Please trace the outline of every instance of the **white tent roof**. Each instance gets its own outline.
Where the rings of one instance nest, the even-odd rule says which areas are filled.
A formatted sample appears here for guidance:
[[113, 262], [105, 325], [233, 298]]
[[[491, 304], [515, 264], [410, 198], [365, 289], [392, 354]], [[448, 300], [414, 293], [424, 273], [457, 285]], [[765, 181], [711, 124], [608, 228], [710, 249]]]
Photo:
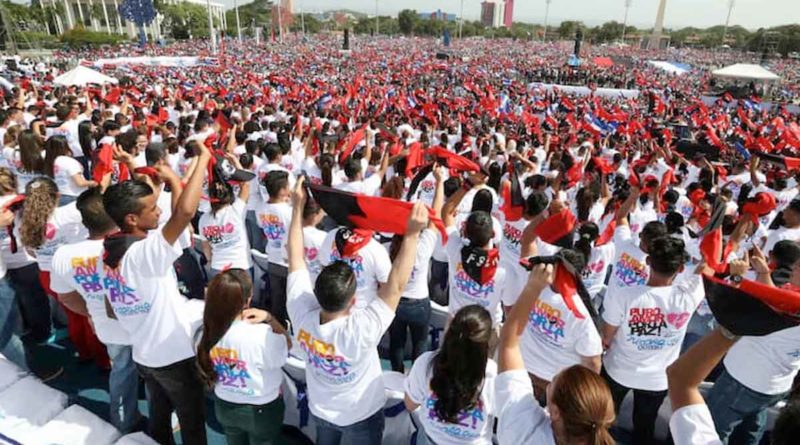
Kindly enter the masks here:
[[759, 65], [739, 63], [713, 71], [712, 74], [717, 77], [718, 77], [753, 80], [761, 80], [768, 81], [779, 80], [780, 77]]
[[97, 84], [118, 83], [117, 79], [105, 75], [99, 72], [80, 65], [75, 68], [55, 78], [53, 82], [58, 85], [71, 86], [84, 86], [88, 84]]
[[686, 74], [687, 70], [681, 67], [679, 67], [671, 63], [665, 61], [661, 61], [649, 60], [648, 63], [658, 68], [668, 72], [672, 74], [681, 75]]

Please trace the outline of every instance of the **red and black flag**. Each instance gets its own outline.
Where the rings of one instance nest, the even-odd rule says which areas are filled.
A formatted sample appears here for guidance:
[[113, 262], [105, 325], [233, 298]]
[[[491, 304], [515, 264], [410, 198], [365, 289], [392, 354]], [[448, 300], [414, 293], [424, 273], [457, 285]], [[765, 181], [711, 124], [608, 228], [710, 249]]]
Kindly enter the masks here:
[[[351, 193], [319, 185], [308, 184], [310, 194], [317, 203], [324, 209], [327, 214], [339, 224], [348, 227], [387, 233], [405, 234], [409, 218], [414, 204], [410, 202], [382, 197], [376, 197]], [[429, 218], [441, 233], [443, 242], [447, 240], [447, 235], [442, 220], [429, 208]]]
[[346, 138], [342, 139], [340, 143], [341, 153], [340, 151], [339, 161], [340, 165], [344, 165], [344, 164], [347, 159], [352, 153], [356, 146], [366, 138], [366, 126], [355, 131]]
[[465, 157], [441, 147], [431, 147], [427, 152], [428, 155], [434, 158], [442, 165], [446, 166], [453, 172], [479, 172], [480, 168], [479, 164]]
[[598, 315], [589, 295], [580, 277], [580, 271], [576, 271], [570, 262], [565, 259], [560, 253], [553, 256], [541, 256], [521, 259], [519, 264], [529, 271], [537, 264], [554, 264], [555, 268], [552, 286], [562, 297], [566, 305], [575, 316], [580, 319], [584, 319], [585, 317], [578, 308], [574, 301], [575, 294], [578, 294], [591, 317], [596, 322]]
[[781, 330], [800, 325], [800, 293], [786, 289], [774, 287], [748, 280], [743, 280], [739, 287], [735, 287], [715, 277], [703, 276], [706, 298], [710, 308], [715, 317], [717, 322], [736, 335], [743, 336], [763, 336]]
[[722, 223], [724, 219], [726, 207], [726, 202], [718, 198], [713, 207], [709, 221], [703, 229], [698, 233], [698, 237], [702, 237], [699, 248], [708, 266], [718, 273], [723, 273], [727, 267], [726, 259], [731, 252], [732, 244], [723, 245]]
[[749, 217], [756, 227], [759, 223], [759, 218], [765, 216], [771, 212], [778, 206], [775, 198], [771, 193], [765, 192], [759, 192], [753, 197], [748, 199], [746, 203], [742, 206], [741, 211], [745, 216]]
[[502, 210], [507, 221], [517, 221], [522, 218], [525, 206], [525, 199], [522, 192], [522, 185], [518, 173], [522, 166], [520, 162], [510, 163], [509, 170], [510, 182], [505, 184], [502, 191], [503, 205]]
[[535, 230], [535, 233], [543, 242], [565, 248], [571, 248], [573, 244], [573, 231], [576, 225], [577, 219], [569, 208], [565, 208], [558, 213], [552, 214], [538, 225]]
[[416, 192], [422, 182], [429, 174], [433, 172], [434, 163], [430, 163], [426, 165], [419, 169], [410, 183], [406, 198], [407, 201], [411, 201], [411, 198]]
[[788, 171], [791, 171], [800, 169], [800, 158], [789, 157], [780, 155], [763, 152], [753, 152], [753, 154], [757, 156], [763, 160], [779, 166]]

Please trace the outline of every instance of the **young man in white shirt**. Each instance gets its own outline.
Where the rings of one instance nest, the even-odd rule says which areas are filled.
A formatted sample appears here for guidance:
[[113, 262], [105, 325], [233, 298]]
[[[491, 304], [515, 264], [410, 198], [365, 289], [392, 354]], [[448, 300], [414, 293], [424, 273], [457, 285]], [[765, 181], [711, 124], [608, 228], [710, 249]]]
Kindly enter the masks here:
[[150, 409], [150, 435], [158, 442], [164, 444], [172, 443], [171, 413], [175, 409], [180, 423], [183, 444], [206, 444], [205, 419], [205, 402], [203, 386], [197, 374], [194, 343], [190, 331], [190, 324], [199, 321], [200, 313], [196, 314], [197, 321], [191, 317], [193, 308], [179, 292], [173, 264], [184, 253], [177, 241], [196, 214], [211, 153], [204, 147], [199, 154], [196, 167], [183, 188], [180, 178], [165, 165], [156, 166], [159, 176], [169, 184], [172, 190], [173, 211], [169, 220], [159, 229], [158, 222], [161, 211], [157, 203], [157, 194], [149, 184], [138, 180], [128, 181], [110, 187], [106, 190], [103, 203], [105, 210], [121, 230], [119, 234], [106, 238], [102, 258], [101, 278], [107, 290], [107, 303], [131, 339], [133, 358], [146, 384]]
[[605, 299], [602, 330], [603, 344], [607, 351], [603, 361], [602, 375], [609, 384], [617, 412], [629, 390], [634, 391], [633, 428], [633, 443], [652, 443], [658, 411], [667, 393], [666, 367], [678, 357], [691, 314], [695, 311], [705, 295], [701, 278], [696, 274], [675, 283], [675, 278], [683, 270], [688, 258], [683, 241], [667, 236], [653, 239], [648, 245], [647, 263], [650, 269], [650, 274], [646, 285], [621, 290]]
[[428, 210], [419, 202], [412, 210], [404, 240], [387, 283], [378, 290], [378, 296], [365, 308], [355, 308], [356, 277], [352, 270], [346, 263], [336, 262], [323, 268], [315, 283], [311, 282], [304, 258], [302, 232], [302, 212], [307, 198], [300, 178], [293, 199], [293, 211], [289, 237], [288, 309], [298, 343], [307, 355], [307, 377], [309, 406], [317, 426], [317, 445], [359, 444], [380, 445], [383, 436], [385, 395], [381, 369], [376, 347], [393, 320], [397, 306], [411, 274], [420, 233], [428, 224]]
[[98, 264], [105, 237], [116, 231], [116, 225], [104, 211], [102, 200], [102, 192], [96, 187], [82, 193], [75, 204], [81, 213], [82, 221], [89, 231], [89, 240], [61, 246], [54, 254], [51, 264], [51, 289], [59, 295], [59, 301], [72, 311], [81, 315], [90, 317], [95, 332], [98, 338], [106, 347], [111, 363], [111, 370], [109, 376], [109, 418], [112, 425], [124, 434], [131, 433], [140, 417], [137, 406], [138, 402], [139, 377], [133, 361], [129, 335], [122, 327], [118, 321], [108, 317], [105, 304], [106, 291], [99, 273]]
[[266, 241], [265, 252], [268, 258], [268, 267], [270, 294], [270, 312], [285, 328], [288, 317], [286, 310], [287, 255], [286, 246], [288, 230], [292, 215], [292, 208], [289, 203], [290, 193], [289, 172], [275, 170], [267, 175], [264, 182], [270, 199], [265, 203], [260, 204], [256, 210], [257, 223], [262, 230]]

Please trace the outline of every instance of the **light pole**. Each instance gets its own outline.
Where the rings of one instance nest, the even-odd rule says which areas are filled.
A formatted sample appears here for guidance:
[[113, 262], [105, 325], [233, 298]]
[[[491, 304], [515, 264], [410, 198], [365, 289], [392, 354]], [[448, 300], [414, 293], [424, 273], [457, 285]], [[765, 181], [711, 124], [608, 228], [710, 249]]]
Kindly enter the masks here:
[[733, 9], [735, 5], [735, 0], [729, 0], [728, 5], [728, 11], [722, 37], [722, 45], [725, 45], [725, 42], [729, 25], [730, 19], [732, 12]]
[[463, 14], [464, 0], [461, 0], [460, 5], [459, 28], [458, 26], [458, 38], [460, 39], [462, 38], [463, 20], [464, 22]]
[[625, 41], [625, 37], [627, 25], [628, 15], [629, 9], [631, 5], [632, 1], [633, 0], [625, 0], [625, 12], [624, 17], [622, 34], [621, 39], [623, 44]]
[[241, 44], [242, 40], [242, 35], [240, 23], [240, 19], [238, 5], [238, 0], [234, 0], [237, 31], [238, 39]]
[[545, 0], [546, 6], [544, 25], [543, 40], [543, 42], [547, 42], [546, 41], [547, 32], [548, 28], [549, 8], [552, 1], [553, 0]]
[[379, 33], [379, 24], [378, 5], [378, 0], [375, 0], [375, 35], [377, 36]]
[[278, 14], [279, 34], [279, 39], [280, 43], [283, 43], [283, 36], [282, 15], [282, 10], [281, 1], [278, 2], [277, 10]]
[[210, 0], [207, 0], [207, 4], [208, 20], [210, 36], [211, 41], [212, 53], [215, 54], [217, 53], [217, 45], [215, 33], [213, 23], [211, 7]]

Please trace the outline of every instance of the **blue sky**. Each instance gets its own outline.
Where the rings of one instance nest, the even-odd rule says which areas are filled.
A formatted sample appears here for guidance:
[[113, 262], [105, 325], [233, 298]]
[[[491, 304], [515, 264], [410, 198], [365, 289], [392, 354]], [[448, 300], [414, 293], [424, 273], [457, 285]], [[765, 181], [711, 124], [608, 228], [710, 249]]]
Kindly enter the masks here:
[[[736, 0], [730, 23], [753, 29], [800, 22], [800, 0]], [[556, 24], [563, 20], [577, 19], [594, 26], [611, 20], [623, 21], [625, 0], [551, 0], [549, 23]], [[668, 0], [665, 17], [665, 27], [678, 27], [689, 26], [706, 27], [724, 23], [727, 13], [729, 0]], [[378, 12], [383, 15], [396, 15], [400, 9], [415, 9], [421, 12], [441, 9], [445, 12], [459, 14], [461, 0], [378, 0]], [[375, 10], [375, 0], [294, 0], [296, 10], [302, 8], [308, 11], [318, 11], [345, 8], [372, 14]], [[658, 0], [632, 0], [628, 20], [629, 24], [642, 27], [651, 27], [655, 18]], [[544, 23], [545, 0], [515, 0], [515, 20], [525, 22]], [[464, 0], [464, 15], [467, 20], [477, 20], [480, 13], [480, 0]], [[229, 6], [233, 5], [233, 0], [217, 0]]]

